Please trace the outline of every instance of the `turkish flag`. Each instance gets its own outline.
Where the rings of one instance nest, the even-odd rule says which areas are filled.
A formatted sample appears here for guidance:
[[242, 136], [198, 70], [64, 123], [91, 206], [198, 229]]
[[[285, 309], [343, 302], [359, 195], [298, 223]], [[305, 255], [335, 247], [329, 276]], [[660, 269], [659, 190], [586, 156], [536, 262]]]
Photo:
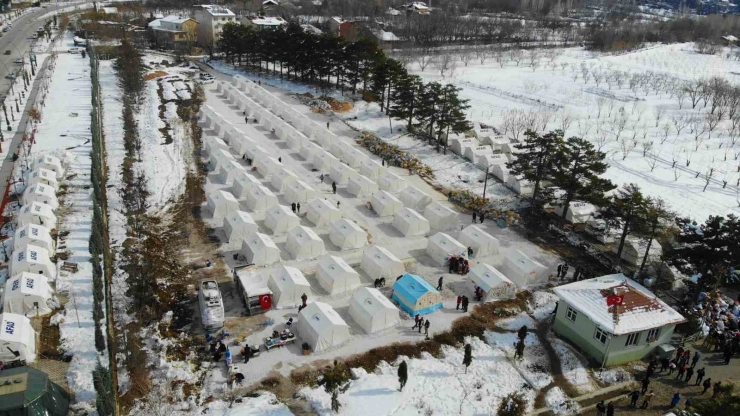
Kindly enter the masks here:
[[261, 307], [264, 310], [269, 310], [272, 306], [272, 302], [271, 295], [260, 295], [259, 299]]
[[622, 305], [624, 298], [624, 296], [620, 295], [610, 295], [612, 296], [607, 296], [606, 300], [607, 302], [607, 306], [614, 306], [612, 305], [620, 306]]

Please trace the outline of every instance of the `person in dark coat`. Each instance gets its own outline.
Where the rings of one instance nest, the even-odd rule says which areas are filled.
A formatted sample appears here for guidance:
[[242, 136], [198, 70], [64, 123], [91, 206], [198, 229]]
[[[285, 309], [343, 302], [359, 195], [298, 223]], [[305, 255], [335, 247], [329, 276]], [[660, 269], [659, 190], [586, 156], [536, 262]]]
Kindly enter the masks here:
[[733, 353], [731, 345], [727, 345], [724, 350], [723, 357], [724, 355], [724, 364], [729, 365], [730, 362], [732, 357]]
[[448, 268], [448, 273], [452, 274], [453, 271], [456, 267], [457, 262], [456, 258], [451, 258], [448, 262], [449, 267]]
[[563, 265], [562, 273], [562, 277], [565, 278], [567, 275], [569, 267], [567, 263]]
[[701, 357], [699, 352], [697, 351], [696, 350], [692, 358], [691, 364], [691, 368], [694, 368]]
[[467, 297], [468, 296], [463, 296], [462, 302], [463, 312], [468, 312], [468, 308], [469, 300]]
[[597, 412], [597, 416], [605, 416], [606, 408], [606, 407], [603, 400], [598, 403], [597, 402], [596, 408]]
[[629, 396], [630, 398], [630, 406], [636, 408], [637, 406], [637, 402], [640, 396], [640, 392], [636, 390], [632, 392], [631, 392]]
[[646, 377], [649, 378], [654, 374], [655, 366], [651, 363], [648, 367], [646, 371]]
[[686, 365], [684, 364], [680, 366], [679, 365], [676, 379], [678, 380], [682, 379], [685, 374], [686, 370]]
[[716, 382], [718, 383], [714, 383], [713, 390], [712, 398], [715, 398], [719, 393], [722, 386], [722, 382], [720, 381]]
[[456, 310], [459, 310], [461, 305], [462, 300], [462, 296], [458, 295], [457, 297], [456, 304]]
[[416, 329], [419, 325], [420, 327], [420, 315], [417, 314], [414, 319], [415, 319], [415, 323], [412, 329]]
[[695, 386], [699, 386], [701, 383], [705, 375], [705, 368], [700, 368], [697, 372], [697, 376], [695, 384]]
[[296, 211], [296, 204], [295, 202], [291, 204], [291, 208], [293, 213], [297, 212]]
[[428, 333], [430, 325], [430, 321], [427, 319], [424, 325], [425, 333], [427, 340], [428, 338]]
[[694, 373], [694, 371], [693, 367], [689, 367], [686, 371], [686, 378], [683, 380], [687, 383], [689, 382]]
[[436, 289], [439, 291], [441, 291], [443, 288], [443, 276], [441, 276], [438, 280], [438, 285]]
[[661, 367], [660, 372], [667, 371], [670, 361], [667, 357], [665, 357], [661, 359]]
[[677, 406], [681, 399], [681, 396], [679, 392], [676, 392], [670, 402], [670, 408], [673, 408]]
[[302, 302], [302, 306], [306, 308], [307, 296], [304, 292], [301, 297]]
[[615, 410], [614, 406], [612, 402], [610, 402], [607, 407], [607, 410], [606, 415], [609, 416], [614, 416], [615, 412]]
[[557, 277], [560, 278], [561, 276], [562, 270], [562, 266], [563, 268], [562, 264], [561, 264], [557, 266]]
[[473, 211], [472, 216], [472, 223], [476, 223], [477, 219], [477, 212], [475, 211]]
[[706, 393], [712, 385], [711, 378], [709, 378], [702, 383], [703, 390], [701, 394], [702, 395]]
[[337, 188], [336, 182], [332, 182], [332, 189], [334, 194], [336, 194]]
[[419, 326], [418, 331], [420, 335], [421, 331], [421, 330], [424, 325], [424, 318], [422, 317], [420, 317]]
[[642, 379], [642, 386], [641, 393], [644, 394], [648, 389], [650, 383], [650, 379], [646, 377]]
[[297, 209], [297, 213], [300, 214], [300, 211], [301, 205], [299, 201], [296, 205]]

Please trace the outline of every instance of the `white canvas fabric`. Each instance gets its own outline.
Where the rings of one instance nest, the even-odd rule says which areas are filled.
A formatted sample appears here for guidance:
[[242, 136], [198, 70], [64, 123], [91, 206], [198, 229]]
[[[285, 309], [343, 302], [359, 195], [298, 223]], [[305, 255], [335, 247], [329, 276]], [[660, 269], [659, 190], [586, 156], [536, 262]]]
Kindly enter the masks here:
[[26, 185], [30, 187], [37, 184], [41, 184], [51, 186], [57, 192], [59, 188], [59, 181], [57, 180], [55, 172], [47, 169], [41, 168], [37, 168], [29, 173], [27, 177], [27, 181]]
[[245, 167], [235, 160], [224, 163], [220, 168], [218, 175], [225, 185], [232, 185], [235, 179], [238, 175], [242, 173], [246, 173]]
[[473, 138], [458, 137], [451, 140], [451, 148], [452, 152], [457, 154], [461, 156], [464, 156], [466, 148], [478, 146], [478, 141]]
[[498, 165], [494, 165], [490, 172], [498, 179], [503, 182], [507, 181], [510, 175], [510, 172], [506, 165], [507, 164], [496, 164]]
[[405, 267], [402, 261], [385, 248], [375, 245], [373, 245], [364, 250], [360, 267], [371, 279], [382, 278], [394, 278], [405, 273]]
[[64, 169], [61, 160], [57, 157], [49, 155], [42, 155], [37, 157], [33, 161], [31, 168], [33, 170], [40, 168], [48, 169], [55, 172], [58, 181], [64, 177]]
[[357, 171], [345, 164], [340, 162], [332, 165], [330, 171], [330, 176], [331, 180], [337, 183], [337, 185], [346, 185], [350, 178], [360, 175]]
[[348, 192], [358, 198], [368, 197], [372, 195], [378, 191], [378, 185], [373, 181], [366, 177], [362, 175], [357, 175], [350, 178], [348, 182], [347, 189]]
[[307, 219], [317, 226], [322, 226], [327, 225], [341, 218], [341, 211], [337, 208], [335, 204], [325, 199], [317, 198], [309, 202], [307, 208]]
[[411, 208], [403, 207], [395, 214], [392, 225], [405, 236], [419, 236], [427, 234], [430, 230], [429, 221], [420, 214]]
[[493, 155], [493, 150], [491, 146], [485, 145], [479, 145], [477, 146], [466, 147], [464, 151], [464, 157], [473, 163], [477, 163], [476, 162], [480, 156], [489, 155]]
[[547, 267], [529, 257], [519, 250], [511, 250], [506, 253], [501, 271], [506, 276], [521, 289], [525, 288], [533, 284], [541, 283], [547, 276]]
[[228, 150], [219, 149], [209, 156], [209, 163], [211, 167], [214, 172], [219, 172], [222, 166], [228, 163], [236, 160], [232, 154]]
[[458, 238], [459, 242], [465, 246], [473, 249], [474, 257], [479, 258], [487, 256], [498, 255], [500, 244], [499, 240], [489, 234], [476, 225], [470, 225], [461, 231]]
[[367, 233], [358, 225], [353, 221], [346, 219], [340, 219], [331, 223], [329, 236], [331, 242], [342, 250], [348, 250], [357, 249], [367, 245]]
[[372, 195], [370, 202], [373, 210], [379, 217], [396, 215], [394, 214], [403, 207], [403, 203], [396, 197], [386, 191], [378, 191]]
[[239, 199], [244, 199], [251, 190], [258, 186], [262, 186], [262, 183], [255, 177], [246, 171], [246, 170], [237, 172], [232, 188], [234, 196]]
[[43, 275], [49, 279], [54, 279], [56, 276], [56, 267], [51, 261], [49, 255], [49, 251], [41, 247], [30, 244], [27, 244], [12, 252], [12, 261], [10, 269], [11, 274], [14, 275], [25, 272]]
[[424, 217], [428, 219], [432, 228], [438, 230], [444, 230], [449, 228], [453, 225], [457, 225], [457, 221], [458, 215], [455, 211], [439, 202], [433, 202], [424, 208]]
[[239, 210], [239, 201], [229, 192], [220, 190], [212, 193], [208, 196], [207, 204], [209, 209], [213, 214], [213, 220], [220, 226], [221, 226], [226, 215], [231, 212]]
[[317, 152], [313, 154], [312, 164], [317, 170], [322, 171], [329, 172], [334, 165], [342, 163], [342, 162], [329, 152], [322, 150], [321, 152]]
[[361, 174], [373, 180], [375, 180], [385, 171], [385, 167], [379, 162], [377, 162], [369, 158], [365, 158], [361, 163], [359, 170]]
[[478, 156], [475, 162], [477, 166], [483, 169], [491, 169], [497, 165], [504, 165], [509, 162], [508, 158], [504, 154], [500, 153], [496, 153], [494, 154], [487, 154]]
[[220, 150], [229, 151], [229, 145], [223, 140], [217, 137], [207, 136], [204, 141], [205, 143], [205, 148], [208, 156], [214, 155]]
[[384, 191], [391, 192], [399, 192], [403, 190], [408, 186], [406, 180], [386, 169], [378, 178], [377, 182], [380, 189]]
[[362, 328], [367, 333], [373, 333], [397, 326], [400, 322], [399, 310], [394, 306], [392, 302], [379, 291], [373, 288], [361, 287], [354, 293], [349, 302], [349, 314]]
[[290, 230], [287, 235], [286, 250], [297, 260], [310, 259], [318, 257], [325, 253], [324, 242], [312, 229], [304, 226], [298, 226]]
[[415, 187], [407, 186], [399, 195], [399, 199], [403, 202], [404, 206], [411, 208], [415, 210], [423, 211], [427, 205], [431, 204], [432, 200], [431, 196]]
[[484, 263], [477, 263], [479, 264], [472, 268], [468, 274], [472, 285], [480, 287], [485, 294], [483, 301], [486, 302], [501, 299], [510, 299], [514, 297], [516, 293], [516, 285], [502, 273], [494, 267]]
[[13, 244], [14, 250], [18, 250], [29, 244], [35, 245], [44, 248], [50, 253], [54, 252], [54, 242], [51, 237], [49, 229], [44, 226], [33, 224], [27, 224], [17, 229], [14, 235]]
[[54, 214], [52, 207], [46, 204], [38, 202], [34, 202], [30, 204], [23, 205], [20, 210], [17, 218], [18, 226], [22, 227], [28, 224], [35, 224], [44, 226], [50, 229], [56, 228], [57, 222], [57, 218]]
[[305, 293], [309, 299], [312, 297], [311, 286], [301, 271], [297, 268], [281, 265], [271, 272], [268, 281], [268, 286], [275, 296], [274, 304], [276, 308], [296, 307], [302, 303], [301, 296]]
[[59, 203], [54, 188], [48, 185], [41, 184], [37, 184], [29, 187], [24, 191], [22, 201], [24, 205], [34, 202], [40, 202], [49, 205], [54, 210], [58, 209]]
[[308, 343], [314, 353], [317, 353], [343, 344], [349, 340], [349, 328], [346, 323], [333, 308], [327, 304], [320, 302], [313, 302], [300, 312], [296, 326], [299, 335], [304, 342]]
[[[22, 315], [10, 313], [2, 313], [0, 316], [0, 361], [9, 362], [19, 359], [24, 360], [28, 363], [32, 363], [36, 361], [36, 335], [30, 323], [30, 319]], [[20, 356], [16, 357], [11, 351], [19, 352]]]
[[[566, 221], [575, 224], [581, 224], [586, 222], [593, 218], [593, 214], [597, 211], [597, 207], [590, 203], [578, 201], [572, 201], [569, 206], [568, 210], [565, 217]], [[564, 205], [555, 205], [555, 214], [561, 217], [565, 207]]]
[[244, 149], [244, 153], [246, 157], [252, 160], [253, 164], [259, 159], [269, 157], [269, 152], [264, 148], [256, 144], [251, 144]]
[[266, 187], [261, 185], [253, 187], [246, 197], [246, 206], [249, 211], [254, 212], [265, 211], [271, 207], [279, 205], [278, 198]]
[[359, 274], [341, 257], [331, 256], [327, 255], [318, 260], [316, 277], [323, 289], [327, 291], [332, 296], [349, 292], [354, 290], [362, 285]]
[[443, 233], [438, 233], [429, 238], [426, 252], [439, 266], [445, 266], [448, 260], [451, 256], [455, 255], [467, 258], [467, 247], [462, 244], [447, 234]]
[[300, 155], [308, 162], [313, 164], [315, 168], [316, 167], [314, 162], [316, 155], [320, 155], [324, 151], [317, 143], [311, 142], [307, 142], [302, 145], [299, 151]]
[[255, 158], [253, 163], [256, 168], [258, 173], [264, 177], [268, 177], [278, 172], [282, 167], [281, 162], [276, 158], [269, 156], [263, 156], [256, 159]]
[[313, 187], [309, 185], [305, 182], [301, 180], [296, 180], [288, 183], [284, 190], [285, 198], [292, 203], [293, 202], [304, 204], [309, 201], [317, 197], [317, 191]]
[[533, 184], [529, 181], [523, 178], [519, 178], [513, 175], [509, 175], [506, 181], [507, 186], [511, 188], [515, 192], [519, 195], [524, 196], [528, 196], [532, 194], [533, 190]]
[[355, 169], [359, 168], [362, 164], [362, 163], [367, 157], [362, 151], [352, 145], [351, 147], [345, 150], [342, 160], [349, 166]]
[[250, 151], [257, 152], [261, 152], [260, 147], [250, 138], [245, 135], [240, 137], [237, 139], [232, 141], [231, 145], [238, 155], [248, 157], [247, 154]]
[[240, 244], [243, 240], [245, 238], [254, 233], [258, 232], [258, 226], [250, 214], [244, 211], [238, 210], [229, 213], [225, 218], [223, 227], [228, 240], [229, 245]]
[[344, 161], [344, 157], [347, 152], [351, 150], [353, 146], [352, 144], [341, 139], [330, 142], [331, 146], [330, 151], [334, 156], [343, 161]]
[[285, 233], [294, 228], [300, 226], [300, 219], [293, 213], [291, 208], [283, 205], [277, 205], [267, 209], [265, 216], [265, 226], [273, 232], [273, 234], [280, 234]]
[[52, 308], [46, 303], [52, 299], [53, 291], [49, 285], [46, 276], [24, 272], [14, 276], [5, 282], [5, 288], [2, 298], [3, 311], [5, 312], [29, 316], [29, 317], [46, 315], [52, 312]]
[[259, 266], [263, 266], [273, 264], [280, 261], [280, 251], [270, 237], [264, 234], [258, 233], [254, 233], [243, 239], [240, 254], [246, 258], [247, 262]]

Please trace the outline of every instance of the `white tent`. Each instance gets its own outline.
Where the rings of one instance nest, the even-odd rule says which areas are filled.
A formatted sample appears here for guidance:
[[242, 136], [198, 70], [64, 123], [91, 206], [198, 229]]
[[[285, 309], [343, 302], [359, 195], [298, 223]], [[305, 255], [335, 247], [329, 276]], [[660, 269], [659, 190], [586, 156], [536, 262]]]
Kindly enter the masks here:
[[233, 185], [233, 195], [239, 199], [246, 198], [249, 192], [254, 188], [258, 186], [262, 186], [262, 182], [249, 173], [245, 171], [239, 171], [236, 176]]
[[348, 165], [353, 168], [357, 169], [361, 166], [363, 161], [367, 159], [367, 157], [362, 151], [352, 145], [349, 149], [345, 149], [342, 160]]
[[309, 139], [299, 132], [294, 130], [289, 132], [286, 138], [286, 143], [289, 149], [299, 149], [303, 147], [309, 140]]
[[378, 185], [374, 182], [368, 178], [362, 175], [357, 175], [349, 179], [347, 187], [347, 191], [358, 198], [368, 197], [378, 191]]
[[311, 287], [308, 281], [299, 269], [292, 267], [281, 265], [271, 272], [268, 281], [268, 286], [273, 292], [275, 296], [274, 304], [277, 309], [289, 307], [294, 307], [302, 303], [301, 296], [304, 294], [310, 298], [312, 296]]
[[403, 207], [402, 201], [385, 191], [378, 191], [372, 195], [370, 202], [373, 210], [379, 217], [395, 215], [397, 211]]
[[363, 329], [367, 333], [373, 333], [397, 326], [400, 322], [399, 310], [394, 306], [392, 302], [376, 289], [372, 288], [362, 287], [356, 291], [350, 299], [349, 304], [349, 314]]
[[519, 178], [514, 175], [509, 175], [506, 181], [507, 186], [514, 190], [518, 195], [525, 196], [530, 196], [533, 191], [533, 185], [530, 181], [523, 178]]
[[283, 205], [276, 205], [267, 209], [265, 216], [265, 226], [273, 232], [273, 234], [282, 234], [300, 225], [300, 220], [294, 212], [292, 212], [291, 208]]
[[223, 140], [217, 137], [207, 136], [204, 141], [205, 141], [205, 147], [206, 151], [209, 156], [216, 154], [220, 150], [229, 151], [229, 145]]
[[[621, 254], [621, 258], [631, 265], [636, 266], [640, 265], [645, 255], [648, 243], [647, 239], [643, 238], [629, 236], [625, 239], [625, 243]], [[646, 264], [650, 264], [652, 262], [659, 261], [662, 251], [662, 246], [656, 240], [652, 240]], [[617, 253], [619, 248], [619, 244], [614, 244], [613, 253]]]
[[25, 272], [43, 275], [53, 280], [56, 276], [56, 268], [50, 259], [49, 252], [44, 248], [30, 244], [26, 244], [13, 252], [12, 257], [12, 262], [10, 270], [13, 275]]
[[264, 234], [258, 233], [254, 233], [242, 240], [242, 245], [239, 253], [246, 258], [248, 263], [260, 266], [269, 265], [280, 261], [280, 251], [270, 237]]
[[283, 167], [279, 169], [276, 173], [272, 175], [271, 182], [272, 186], [280, 192], [284, 192], [287, 185], [300, 179], [298, 175], [291, 170]]
[[289, 183], [286, 187], [284, 191], [286, 199], [291, 202], [301, 203], [305, 203], [315, 198], [316, 198], [317, 192], [316, 190], [305, 182], [301, 180], [297, 180]]
[[384, 191], [391, 192], [397, 192], [401, 191], [407, 187], [406, 180], [388, 170], [386, 170], [379, 176], [377, 182], [380, 189]]
[[32, 317], [37, 315], [41, 316], [51, 313], [53, 309], [46, 303], [52, 299], [53, 292], [46, 277], [42, 275], [24, 272], [14, 276], [5, 282], [5, 289], [2, 295], [2, 304], [4, 312], [19, 314]]
[[392, 225], [406, 237], [415, 236], [421, 236], [427, 234], [430, 230], [430, 226], [428, 220], [411, 208], [403, 207], [398, 211], [394, 217]]
[[473, 249], [474, 257], [479, 258], [492, 255], [498, 255], [500, 245], [499, 240], [489, 234], [476, 225], [470, 225], [461, 231], [458, 240], [462, 244]]
[[480, 287], [483, 291], [485, 295], [483, 301], [486, 302], [498, 299], [510, 299], [514, 297], [516, 293], [516, 288], [515, 284], [494, 267], [484, 263], [477, 263], [479, 264], [472, 268], [468, 274], [472, 285]]
[[403, 190], [404, 191], [399, 194], [399, 198], [406, 207], [412, 208], [416, 210], [424, 210], [424, 208], [432, 202], [431, 196], [418, 189], [414, 187], [409, 186]]
[[367, 233], [358, 225], [353, 221], [346, 219], [340, 219], [331, 223], [329, 237], [332, 243], [342, 250], [348, 250], [357, 249], [367, 245]]
[[339, 139], [335, 134], [328, 130], [322, 127], [318, 127], [316, 131], [315, 136], [316, 142], [326, 149], [330, 149], [333, 143], [339, 140]]
[[27, 183], [26, 185], [29, 187], [37, 184], [41, 184], [51, 186], [56, 191], [59, 187], [59, 181], [57, 180], [55, 172], [47, 169], [42, 168], [38, 168], [28, 174]]
[[402, 261], [385, 248], [375, 245], [364, 250], [360, 267], [371, 279], [382, 278], [394, 278], [405, 273], [405, 267]]
[[[10, 313], [0, 313], [0, 361], [7, 363], [20, 359], [32, 364], [36, 359], [36, 335], [30, 323], [30, 319], [22, 315]], [[14, 351], [20, 353], [16, 358]]]
[[478, 142], [476, 139], [472, 138], [459, 137], [452, 139], [451, 144], [451, 148], [452, 152], [457, 154], [461, 156], [464, 156], [466, 149], [470, 147], [474, 147], [478, 146]]
[[430, 256], [438, 265], [443, 266], [447, 264], [449, 258], [453, 256], [458, 256], [467, 258], [467, 247], [466, 247], [446, 233], [438, 233], [429, 238], [426, 250], [426, 254]]
[[506, 165], [507, 164], [498, 164], [493, 166], [491, 173], [498, 179], [503, 182], [507, 181], [510, 175], [510, 171]]
[[346, 185], [349, 179], [359, 175], [359, 173], [345, 164], [340, 162], [333, 165], [330, 170], [330, 178], [339, 185]]
[[302, 145], [299, 151], [300, 155], [308, 162], [313, 163], [315, 161], [316, 155], [320, 155], [324, 150], [317, 144], [313, 142], [307, 142]]
[[326, 225], [339, 219], [342, 217], [341, 212], [333, 203], [325, 199], [317, 198], [309, 202], [307, 209], [307, 219], [317, 226], [321, 226]]
[[455, 211], [439, 202], [433, 202], [424, 208], [424, 217], [428, 219], [432, 228], [434, 229], [441, 230], [447, 229], [454, 225], [457, 225], [458, 221], [458, 215]]
[[247, 172], [245, 168], [235, 160], [232, 160], [220, 166], [219, 174], [219, 178], [227, 185], [232, 185], [236, 177], [243, 173]]
[[331, 141], [330, 153], [339, 159], [344, 159], [344, 155], [353, 147], [352, 144], [341, 139]]
[[258, 160], [264, 158], [269, 157], [270, 153], [264, 148], [256, 144], [251, 143], [243, 149], [246, 156], [246, 158], [253, 160], [253, 164]]
[[209, 164], [212, 169], [216, 173], [220, 171], [221, 167], [228, 163], [236, 160], [230, 152], [226, 150], [219, 149], [214, 153], [209, 156]]
[[[576, 224], [580, 224], [585, 223], [593, 217], [593, 213], [597, 211], [597, 207], [590, 203], [578, 201], [572, 201], [569, 205], [569, 207], [565, 217], [566, 221]], [[555, 214], [561, 217], [565, 205], [555, 205]]]
[[34, 224], [27, 224], [18, 228], [17, 228], [14, 235], [13, 244], [14, 250], [18, 250], [22, 247], [28, 244], [35, 245], [44, 248], [50, 253], [54, 252], [54, 242], [51, 237], [50, 231], [47, 227]]
[[254, 220], [248, 212], [237, 210], [228, 213], [225, 217], [223, 227], [229, 243], [230, 245], [239, 244], [246, 238], [252, 234], [258, 232], [258, 227]]
[[520, 288], [525, 288], [533, 284], [539, 283], [547, 278], [547, 267], [536, 261], [531, 259], [525, 254], [519, 250], [512, 250], [507, 253], [504, 258], [504, 262], [501, 271], [506, 276]]
[[64, 175], [64, 171], [61, 160], [56, 157], [48, 155], [44, 155], [34, 158], [31, 168], [33, 170], [40, 168], [48, 169], [56, 173], [57, 179], [62, 179]]
[[320, 171], [329, 171], [334, 165], [343, 163], [335, 157], [330, 153], [323, 150], [320, 152], [316, 152], [313, 156], [312, 163], [315, 168]]
[[385, 171], [385, 167], [380, 163], [373, 160], [369, 158], [365, 158], [362, 162], [359, 169], [360, 173], [365, 176], [373, 180], [375, 180]]
[[297, 260], [310, 259], [318, 257], [325, 253], [324, 242], [312, 229], [304, 226], [298, 226], [288, 231], [286, 245], [286, 250]]
[[341, 345], [348, 341], [350, 337], [348, 325], [330, 305], [320, 302], [313, 302], [300, 312], [296, 327], [299, 335], [304, 342], [308, 343], [312, 351], [316, 353]]
[[[233, 141], [232, 145], [233, 149], [241, 156], [249, 157], [247, 155], [248, 152], [262, 152], [264, 149], [257, 145], [253, 140], [246, 136], [243, 136]], [[264, 154], [263, 152], [259, 154]]]
[[34, 202], [38, 202], [46, 204], [50, 206], [55, 210], [60, 206], [53, 187], [41, 184], [37, 184], [26, 188], [23, 194], [23, 204], [25, 205]]
[[466, 147], [464, 151], [464, 157], [475, 164], [480, 156], [491, 155], [493, 154], [493, 150], [491, 146], [485, 145], [479, 145], [477, 146]]
[[493, 154], [487, 154], [479, 156], [478, 157], [475, 162], [478, 167], [482, 169], [489, 169], [497, 165], [504, 165], [509, 162], [508, 158], [504, 154], [500, 153]]
[[213, 220], [220, 225], [227, 214], [234, 211], [239, 210], [239, 202], [230, 192], [219, 190], [209, 194], [207, 204], [209, 209], [213, 214]]
[[278, 199], [269, 189], [264, 186], [255, 186], [247, 193], [246, 202], [247, 209], [252, 212], [263, 211], [279, 204]]
[[30, 204], [23, 205], [19, 211], [17, 219], [18, 227], [22, 227], [27, 224], [35, 224], [44, 226], [51, 229], [55, 228], [57, 224], [57, 219], [51, 206], [38, 202], [34, 202]]
[[492, 146], [496, 151], [503, 151], [504, 144], [505, 145], [507, 145], [511, 143], [511, 139], [507, 137], [499, 135], [500, 136], [495, 136], [489, 137], [487, 141], [486, 139], [486, 144], [488, 144]]
[[334, 256], [324, 256], [318, 261], [316, 277], [321, 286], [332, 296], [352, 291], [361, 286], [360, 276], [345, 260], [340, 257]]
[[282, 163], [276, 158], [269, 156], [263, 156], [255, 159], [254, 165], [257, 169], [257, 172], [261, 174], [264, 178], [268, 176], [273, 175], [279, 171], [282, 167]]

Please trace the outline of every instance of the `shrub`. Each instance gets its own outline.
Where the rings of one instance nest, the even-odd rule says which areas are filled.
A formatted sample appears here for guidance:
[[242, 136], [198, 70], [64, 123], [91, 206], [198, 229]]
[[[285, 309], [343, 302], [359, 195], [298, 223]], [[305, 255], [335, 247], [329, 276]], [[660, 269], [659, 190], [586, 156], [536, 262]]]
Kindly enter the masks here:
[[503, 398], [498, 408], [497, 415], [502, 416], [523, 416], [526, 411], [526, 403], [522, 394], [518, 392], [513, 392]]

